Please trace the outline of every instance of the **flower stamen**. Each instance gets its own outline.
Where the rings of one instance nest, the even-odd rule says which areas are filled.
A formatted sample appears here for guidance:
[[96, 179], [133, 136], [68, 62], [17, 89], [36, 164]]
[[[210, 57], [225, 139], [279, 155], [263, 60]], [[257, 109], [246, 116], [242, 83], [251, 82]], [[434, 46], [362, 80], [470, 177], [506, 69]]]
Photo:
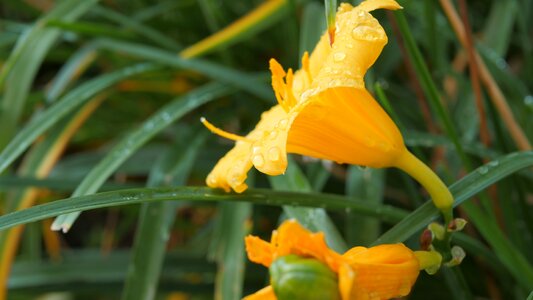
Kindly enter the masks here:
[[305, 51], [302, 57], [302, 67], [305, 73], [306, 73], [306, 77], [310, 85], [312, 82], [312, 76], [310, 71], [309, 60], [309, 55], [307, 51]]
[[230, 133], [219, 128], [218, 128], [209, 122], [203, 117], [201, 117], [200, 120], [205, 127], [215, 134], [230, 140], [237, 141], [241, 141], [249, 143], [253, 143], [253, 141], [245, 137]]
[[272, 86], [275, 93], [276, 98], [280, 106], [287, 112], [297, 103], [296, 99], [292, 91], [293, 75], [292, 69], [289, 69], [287, 74], [283, 69], [283, 67], [274, 59], [270, 59], [270, 68], [272, 75]]

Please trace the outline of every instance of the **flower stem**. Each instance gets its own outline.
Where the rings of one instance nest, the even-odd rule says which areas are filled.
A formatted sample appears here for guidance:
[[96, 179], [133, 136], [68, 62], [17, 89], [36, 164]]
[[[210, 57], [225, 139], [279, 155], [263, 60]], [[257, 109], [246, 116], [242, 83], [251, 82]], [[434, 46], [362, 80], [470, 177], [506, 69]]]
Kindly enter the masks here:
[[453, 218], [452, 213], [453, 197], [447, 187], [433, 171], [426, 165], [406, 149], [404, 150], [395, 163], [396, 167], [401, 169], [407, 173], [420, 183], [429, 193], [435, 206], [442, 212], [445, 220], [445, 224], [448, 224]]

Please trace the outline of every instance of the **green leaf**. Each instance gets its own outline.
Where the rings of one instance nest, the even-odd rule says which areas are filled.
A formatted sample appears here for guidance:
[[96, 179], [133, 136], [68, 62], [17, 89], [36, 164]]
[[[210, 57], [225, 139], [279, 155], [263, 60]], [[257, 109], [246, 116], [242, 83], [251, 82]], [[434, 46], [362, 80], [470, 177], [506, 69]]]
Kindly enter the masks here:
[[[204, 104], [227, 94], [234, 89], [217, 83], [210, 83], [174, 100], [155, 113], [139, 127], [126, 136], [116, 145], [109, 152], [87, 175], [72, 195], [73, 197], [95, 193], [111, 174], [138, 149], [163, 129], [189, 112]], [[52, 225], [53, 230], [57, 230], [61, 229], [66, 233], [78, 216], [80, 212], [76, 212], [68, 215], [61, 216], [56, 219]]]
[[[346, 182], [346, 195], [367, 201], [374, 204], [381, 204], [383, 201], [385, 182], [385, 170], [381, 169], [374, 169], [368, 168], [362, 169], [356, 166], [349, 166]], [[357, 245], [368, 246], [379, 236], [380, 230], [380, 224], [379, 220], [365, 216], [355, 214], [349, 211], [346, 217], [346, 234], [349, 245]]]
[[387, 205], [373, 205], [361, 200], [353, 199], [349, 200], [343, 196], [328, 194], [272, 191], [267, 189], [248, 189], [245, 193], [239, 194], [226, 193], [222, 191], [203, 187], [175, 187], [173, 188], [145, 188], [121, 190], [69, 198], [35, 206], [28, 209], [0, 216], [0, 230], [12, 227], [16, 225], [32, 222], [64, 214], [106, 207], [134, 204], [153, 201], [184, 200], [205, 202], [222, 201], [240, 201], [266, 205], [280, 206], [285, 205], [298, 206], [321, 207], [328, 209], [344, 211], [350, 209], [355, 212], [379, 218], [385, 222], [392, 223], [399, 222], [407, 215], [407, 211]]
[[108, 39], [102, 39], [97, 42], [99, 47], [135, 56], [154, 62], [178, 68], [194, 70], [204, 74], [219, 82], [224, 82], [249, 92], [271, 103], [273, 98], [273, 93], [270, 87], [259, 82], [256, 77], [251, 76], [242, 72], [213, 63], [206, 60], [196, 59], [191, 58], [187, 59], [181, 58], [174, 53], [147, 46], [140, 44], [121, 42]]
[[[155, 299], [157, 287], [164, 258], [166, 246], [172, 225], [176, 215], [176, 209], [184, 202], [167, 201], [154, 203], [144, 203], [142, 207], [131, 259], [122, 296], [122, 299]], [[148, 186], [152, 187], [170, 185], [177, 186], [185, 184], [189, 173], [196, 159], [200, 147], [205, 143], [206, 133], [200, 134], [195, 130], [194, 134], [181, 134], [177, 143], [156, 161], [149, 178]]]
[[217, 236], [216, 253], [216, 259], [218, 267], [215, 283], [215, 299], [229, 299], [237, 300], [242, 298], [242, 291], [244, 279], [245, 256], [244, 247], [244, 238], [247, 233], [247, 223], [252, 211], [252, 205], [249, 203], [221, 202], [219, 208], [219, 218], [215, 235]]
[[28, 148], [35, 139], [60, 120], [64, 116], [71, 112], [77, 107], [112, 85], [125, 78], [148, 71], [156, 69], [156, 65], [143, 63], [122, 69], [109, 74], [103, 75], [95, 79], [86, 82], [70, 92], [45, 111], [40, 114], [30, 121], [10, 142], [0, 154], [0, 173], [4, 171], [14, 160]]
[[[321, 231], [325, 233], [326, 241], [331, 248], [341, 253], [347, 250], [348, 248], [345, 242], [327, 213], [323, 208], [311, 208], [295, 207], [288, 201], [289, 206], [283, 206], [283, 210], [290, 218], [294, 218], [305, 227], [312, 231]], [[274, 189], [278, 191], [287, 191], [312, 192], [312, 189], [307, 179], [294, 160], [290, 159], [284, 175], [276, 176], [270, 176], [269, 179]]]
[[97, 0], [89, 0], [80, 2], [76, 0], [67, 0], [61, 2], [52, 10], [35, 23], [30, 29], [26, 31], [20, 36], [14, 49], [0, 71], [0, 88], [4, 87], [5, 91], [0, 103], [0, 149], [4, 147], [10, 140], [15, 130], [35, 76], [45, 57], [58, 38], [61, 32], [56, 29], [51, 29], [43, 27], [47, 21], [54, 18], [65, 21], [72, 21], [77, 19], [99, 1]]
[[[533, 288], [533, 270], [528, 262], [520, 252], [514, 247], [510, 243], [503, 234], [494, 221], [481, 215], [481, 211], [471, 203], [463, 203], [471, 197], [488, 186], [513, 173], [533, 165], [533, 151], [512, 153], [500, 159], [492, 161], [470, 173], [459, 181], [451, 186], [450, 190], [455, 198], [454, 206], [462, 205], [467, 212], [478, 229], [495, 250], [496, 254], [502, 261], [515, 278], [524, 288]], [[438, 217], [439, 213], [431, 202], [427, 202], [376, 240], [373, 244], [395, 243], [404, 241]]]

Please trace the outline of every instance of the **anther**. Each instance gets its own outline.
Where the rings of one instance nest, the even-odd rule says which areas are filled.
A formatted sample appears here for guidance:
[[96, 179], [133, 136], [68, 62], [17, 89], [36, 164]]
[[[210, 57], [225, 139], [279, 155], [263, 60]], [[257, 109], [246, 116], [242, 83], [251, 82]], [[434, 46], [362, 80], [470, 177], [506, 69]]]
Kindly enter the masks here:
[[212, 124], [207, 121], [204, 117], [201, 117], [200, 120], [205, 127], [209, 129], [213, 133], [225, 138], [235, 141], [242, 141], [250, 143], [254, 142], [253, 141], [245, 137], [230, 133], [216, 127]]

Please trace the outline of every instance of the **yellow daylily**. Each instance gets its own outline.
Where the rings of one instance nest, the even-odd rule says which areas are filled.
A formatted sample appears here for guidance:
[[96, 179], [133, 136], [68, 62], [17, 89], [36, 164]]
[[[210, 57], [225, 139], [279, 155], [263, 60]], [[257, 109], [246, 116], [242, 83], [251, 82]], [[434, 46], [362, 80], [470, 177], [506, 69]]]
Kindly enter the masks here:
[[[245, 240], [247, 253], [250, 260], [270, 268], [278, 259], [292, 255], [313, 259], [322, 263], [330, 269], [337, 277], [339, 298], [343, 300], [376, 299], [387, 299], [408, 295], [416, 280], [420, 270], [440, 265], [441, 261], [441, 256], [437, 252], [418, 251], [414, 252], [402, 244], [391, 244], [381, 245], [369, 248], [361, 247], [354, 247], [342, 255], [330, 249], [325, 242], [323, 233], [312, 233], [293, 220], [284, 222], [272, 235], [270, 243], [253, 236], [247, 236]], [[277, 283], [273, 281], [271, 285], [245, 298], [245, 300], [277, 300], [276, 294], [280, 289], [273, 286]], [[319, 285], [314, 289], [321, 289]]]
[[408, 151], [404, 144], [402, 136], [395, 124], [365, 88], [364, 76], [369, 67], [376, 61], [387, 41], [387, 36], [379, 23], [369, 12], [378, 8], [397, 9], [401, 8], [394, 0], [366, 0], [356, 7], [346, 3], [341, 3], [336, 16], [335, 42], [330, 47], [328, 35], [324, 34], [310, 56], [306, 52], [302, 59], [302, 69], [294, 73], [290, 68], [286, 73], [276, 60], [271, 59], [272, 85], [278, 104], [264, 113], [254, 130], [244, 137], [225, 132], [215, 127], [204, 119], [201, 120], [210, 130], [222, 136], [236, 141], [235, 147], [222, 158], [207, 177], [206, 182], [210, 187], [243, 192], [247, 187], [245, 180], [252, 166], [267, 175], [279, 175], [284, 173], [287, 167], [287, 153], [294, 153], [344, 163], [374, 167], [398, 167], [409, 173], [428, 189], [437, 207], [444, 211], [450, 211], [453, 200], [447, 188], [431, 170]]

